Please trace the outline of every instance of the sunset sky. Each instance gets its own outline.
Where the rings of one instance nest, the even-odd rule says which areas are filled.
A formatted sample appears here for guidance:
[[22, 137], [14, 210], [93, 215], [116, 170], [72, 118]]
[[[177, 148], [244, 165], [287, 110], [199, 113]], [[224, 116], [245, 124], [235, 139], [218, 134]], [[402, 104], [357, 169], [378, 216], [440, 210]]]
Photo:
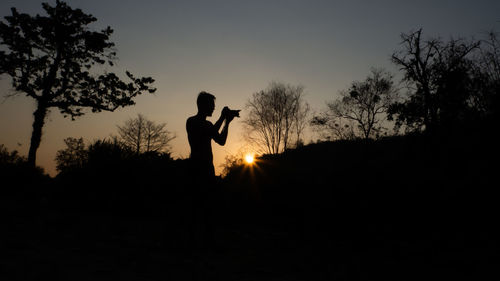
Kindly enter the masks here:
[[[56, 174], [54, 160], [57, 150], [64, 147], [63, 139], [67, 137], [82, 137], [88, 142], [118, 134], [115, 126], [140, 113], [158, 123], [167, 123], [167, 128], [178, 136], [171, 143], [174, 158], [186, 158], [190, 154], [184, 125], [187, 118], [196, 113], [196, 96], [201, 91], [209, 91], [217, 97], [213, 120], [218, 117], [223, 106], [242, 110], [242, 118], [246, 113], [243, 107], [253, 93], [265, 88], [272, 80], [305, 87], [305, 98], [315, 112], [322, 110], [326, 101], [336, 98], [340, 89], [346, 89], [352, 81], [365, 79], [372, 67], [383, 67], [397, 75], [398, 71], [390, 61], [390, 54], [399, 49], [400, 35], [423, 27], [424, 37], [430, 37], [479, 39], [484, 33], [494, 30], [500, 32], [500, 1], [426, 1], [334, 1], [296, 0], [282, 1], [265, 0], [235, 1], [97, 0], [68, 0], [68, 4], [94, 16], [99, 20], [91, 27], [98, 29], [109, 26], [115, 31], [110, 39], [116, 44], [118, 62], [107, 70], [123, 75], [127, 69], [137, 76], [150, 76], [154, 78], [157, 91], [154, 95], [145, 94], [137, 98], [135, 106], [120, 109], [114, 112], [89, 113], [73, 121], [63, 118], [56, 109], [52, 111], [44, 128], [37, 163], [52, 175]], [[12, 93], [8, 76], [0, 76], [0, 144], [4, 144], [11, 150], [16, 149], [26, 156], [29, 147], [34, 101], [22, 95], [5, 99], [6, 94]], [[231, 125], [226, 146], [221, 147], [213, 143], [216, 171], [220, 172], [225, 156], [245, 152], [240, 118]], [[15, 7], [21, 12], [32, 14], [43, 13], [40, 0], [1, 0], [0, 5], [0, 17], [10, 15], [10, 8]], [[317, 138], [312, 134], [307, 134], [306, 143]]]

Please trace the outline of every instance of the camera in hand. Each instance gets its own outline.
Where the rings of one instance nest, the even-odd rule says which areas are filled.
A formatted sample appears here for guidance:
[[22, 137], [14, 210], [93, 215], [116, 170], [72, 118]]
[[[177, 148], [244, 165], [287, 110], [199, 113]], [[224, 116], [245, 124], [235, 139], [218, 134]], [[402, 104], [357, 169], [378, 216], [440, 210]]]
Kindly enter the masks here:
[[229, 109], [228, 113], [228, 117], [240, 117], [239, 112], [241, 111], [239, 110], [233, 110]]

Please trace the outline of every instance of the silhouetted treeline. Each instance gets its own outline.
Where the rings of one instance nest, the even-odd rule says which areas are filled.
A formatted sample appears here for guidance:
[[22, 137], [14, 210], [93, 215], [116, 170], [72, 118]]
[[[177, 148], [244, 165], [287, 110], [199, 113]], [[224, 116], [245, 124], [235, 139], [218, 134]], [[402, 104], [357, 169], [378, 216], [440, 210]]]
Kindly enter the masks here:
[[[150, 214], [159, 210], [147, 210], [147, 208], [153, 208], [166, 205], [173, 198], [179, 197], [182, 190], [183, 182], [187, 177], [187, 165], [186, 160], [173, 160], [168, 153], [161, 153], [151, 152], [138, 154], [120, 143], [106, 140], [98, 140], [91, 144], [84, 152], [83, 161], [77, 166], [66, 166], [66, 169], [61, 171], [54, 180], [54, 184], [61, 203], [72, 205], [76, 208], [82, 208], [92, 211], [107, 211], [112, 210], [117, 214], [138, 214], [146, 212]], [[72, 198], [63, 198], [69, 194]], [[147, 202], [155, 199], [158, 202]], [[84, 206], [91, 203], [92, 207]], [[84, 202], [83, 206], [77, 202]]]
[[[403, 202], [399, 196], [414, 201], [450, 200], [456, 196], [464, 196], [496, 191], [489, 185], [497, 180], [494, 173], [498, 154], [494, 133], [488, 123], [464, 128], [464, 132], [429, 136], [420, 134], [383, 138], [379, 140], [357, 140], [314, 143], [278, 154], [259, 156], [255, 165], [240, 164], [230, 167], [227, 176], [219, 181], [228, 203], [236, 207], [247, 206], [238, 200], [251, 204], [264, 204], [278, 211], [313, 207], [327, 209], [338, 204], [336, 200], [348, 198], [356, 202], [364, 202], [369, 205], [387, 201], [394, 205]], [[88, 147], [85, 161], [80, 166], [62, 171], [56, 178], [51, 179], [39, 170], [33, 170], [25, 165], [25, 159], [3, 149], [1, 163], [5, 184], [3, 190], [12, 190], [24, 188], [57, 194], [59, 203], [71, 205], [75, 202], [88, 200], [108, 204], [122, 204], [125, 209], [147, 203], [140, 202], [144, 196], [157, 199], [160, 206], [179, 199], [190, 183], [187, 159], [172, 159], [169, 154], [148, 153], [138, 154], [116, 143], [108, 141], [96, 141]]]
[[374, 141], [357, 140], [351, 141], [321, 142], [290, 150], [278, 155], [265, 155], [259, 158], [254, 166], [237, 165], [232, 168], [225, 179], [225, 183], [232, 188], [237, 190], [242, 198], [250, 198], [269, 214], [281, 214], [286, 216], [295, 213], [295, 217], [303, 222], [312, 218], [318, 219], [318, 225], [327, 226], [331, 216], [340, 212], [346, 217], [363, 214], [368, 216], [376, 214], [390, 217], [420, 214], [425, 217], [450, 212], [451, 217], [455, 217], [479, 215], [483, 219], [490, 218], [497, 208], [496, 199], [500, 193], [494, 186], [498, 179], [495, 170], [499, 150], [494, 137], [487, 124], [483, 127], [465, 128], [465, 132], [430, 136], [422, 133], [396, 137], [389, 137]]
[[45, 188], [51, 181], [50, 177], [44, 173], [44, 170], [40, 167], [32, 167], [27, 164], [27, 159], [19, 154], [17, 150], [10, 151], [2, 144], [0, 144], [0, 181], [2, 193], [7, 194], [13, 194], [19, 192], [32, 185], [40, 185], [37, 189]]
[[494, 163], [499, 152], [492, 134], [478, 131], [460, 134], [436, 136], [431, 137], [418, 134], [396, 137], [389, 137], [374, 141], [357, 140], [351, 141], [322, 142], [305, 146], [276, 155], [265, 155], [259, 158], [254, 166], [242, 165], [233, 167], [225, 179], [226, 183], [255, 194], [273, 206], [308, 207], [312, 205], [326, 207], [335, 205], [335, 200], [351, 193], [358, 199], [381, 202], [387, 200], [396, 202], [399, 195], [419, 197], [423, 196], [429, 200], [450, 198], [459, 193], [465, 192], [469, 194], [485, 188], [494, 180]]
[[[498, 211], [496, 183], [498, 179], [495, 163], [499, 155], [496, 140], [488, 124], [466, 128], [461, 133], [437, 135], [417, 134], [373, 140], [358, 140], [314, 143], [276, 155], [264, 155], [253, 165], [233, 165], [225, 178], [220, 180], [212, 200], [217, 220], [218, 235], [250, 235], [259, 231], [270, 237], [280, 233], [273, 247], [293, 247], [300, 257], [306, 275], [338, 277], [356, 280], [367, 280], [374, 276], [382, 276], [388, 280], [418, 280], [425, 276], [456, 277], [491, 273], [498, 248], [498, 230], [495, 223]], [[79, 241], [81, 247], [95, 248], [94, 241], [122, 236], [135, 245], [147, 243], [162, 243], [163, 251], [168, 252], [185, 245], [186, 227], [182, 218], [189, 208], [189, 177], [187, 160], [173, 160], [167, 155], [131, 153], [109, 142], [95, 142], [89, 150], [88, 161], [81, 167], [61, 174], [54, 179], [47, 179], [42, 191], [39, 184], [25, 186], [27, 193], [2, 198], [2, 207], [9, 216], [10, 229], [28, 230], [57, 245], [60, 239]], [[227, 251], [238, 251], [239, 243], [221, 238]], [[52, 233], [64, 233], [64, 237], [42, 236]], [[254, 249], [262, 242], [251, 240]], [[18, 184], [2, 188], [18, 188]], [[30, 238], [20, 233], [20, 239]], [[26, 179], [19, 178], [20, 182], [27, 183]]]
[[422, 35], [422, 29], [402, 35], [401, 49], [392, 55], [392, 62], [403, 71], [403, 81], [407, 86], [407, 98], [403, 101], [392, 104], [388, 112], [389, 119], [395, 120], [397, 126], [406, 126], [406, 130], [413, 131], [424, 130], [431, 134], [462, 130], [462, 127], [475, 123], [486, 122], [492, 118], [498, 119], [498, 109], [500, 77], [500, 71], [498, 67], [500, 60], [498, 53], [500, 46], [497, 33], [491, 31], [486, 38], [482, 40], [451, 39], [447, 41], [437, 38], [424, 39]]
[[[385, 138], [374, 141], [344, 141], [315, 143], [276, 155], [266, 155], [259, 158], [253, 168], [244, 165], [234, 166], [225, 179], [227, 186], [236, 189], [242, 203], [231, 205], [231, 210], [255, 225], [280, 225], [290, 232], [297, 233], [304, 243], [314, 249], [308, 258], [319, 267], [346, 265], [345, 279], [368, 280], [374, 276], [382, 276], [386, 279], [397, 280], [418, 280], [431, 274], [445, 278], [465, 276], [482, 276], [494, 269], [494, 258], [498, 249], [498, 227], [492, 223], [500, 209], [497, 202], [500, 191], [495, 187], [498, 180], [495, 163], [500, 155], [493, 133], [486, 130], [467, 128], [466, 133], [461, 133], [432, 136], [420, 134]], [[355, 258], [354, 262], [345, 259]]]

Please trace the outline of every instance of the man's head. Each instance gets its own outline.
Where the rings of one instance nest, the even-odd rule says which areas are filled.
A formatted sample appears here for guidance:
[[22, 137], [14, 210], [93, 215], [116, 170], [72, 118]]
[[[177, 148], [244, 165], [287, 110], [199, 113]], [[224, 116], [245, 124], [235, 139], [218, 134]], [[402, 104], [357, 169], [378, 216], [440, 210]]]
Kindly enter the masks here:
[[212, 114], [215, 108], [215, 96], [207, 92], [203, 91], [201, 92], [200, 92], [197, 98], [197, 102], [198, 112], [203, 115], [208, 116], [212, 116]]

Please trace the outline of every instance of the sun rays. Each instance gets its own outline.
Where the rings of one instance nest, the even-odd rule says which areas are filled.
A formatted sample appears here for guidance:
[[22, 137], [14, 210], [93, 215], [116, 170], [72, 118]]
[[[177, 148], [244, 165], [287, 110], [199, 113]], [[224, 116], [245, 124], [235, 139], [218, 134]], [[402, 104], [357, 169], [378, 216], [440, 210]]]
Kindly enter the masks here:
[[255, 158], [254, 159], [254, 154], [248, 153], [244, 156], [244, 160], [246, 164], [254, 164]]

